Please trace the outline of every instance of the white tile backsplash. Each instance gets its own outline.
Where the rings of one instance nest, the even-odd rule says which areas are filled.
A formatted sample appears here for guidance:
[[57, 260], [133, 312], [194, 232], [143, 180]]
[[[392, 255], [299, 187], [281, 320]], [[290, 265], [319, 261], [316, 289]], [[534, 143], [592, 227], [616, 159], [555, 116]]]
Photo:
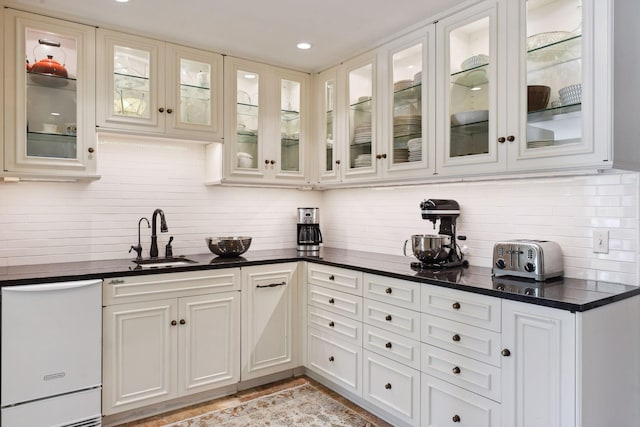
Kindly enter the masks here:
[[[460, 234], [467, 235], [468, 259], [472, 265], [490, 266], [493, 243], [498, 240], [518, 238], [535, 238], [558, 241], [565, 254], [565, 276], [605, 280], [638, 285], [639, 219], [639, 173], [613, 173], [567, 177], [431, 184], [420, 186], [329, 190], [320, 192], [283, 189], [205, 186], [205, 146], [171, 141], [124, 140], [120, 138], [102, 140], [98, 147], [100, 180], [86, 183], [36, 182], [0, 183], [0, 266], [132, 257], [128, 248], [137, 242], [137, 220], [145, 215], [150, 221], [154, 208], [163, 208], [170, 232], [158, 234], [161, 254], [170, 235], [174, 236], [174, 254], [207, 253], [204, 237], [214, 235], [253, 235], [252, 250], [295, 247], [297, 207], [319, 205], [322, 231], [326, 246], [401, 255], [403, 242], [412, 234], [434, 233], [431, 223], [420, 218], [419, 202], [426, 198], [452, 198], [460, 203], [462, 211], [458, 224]], [[592, 253], [592, 233], [597, 227], [610, 230], [609, 254]], [[150, 230], [142, 227], [142, 243], [148, 255]]]

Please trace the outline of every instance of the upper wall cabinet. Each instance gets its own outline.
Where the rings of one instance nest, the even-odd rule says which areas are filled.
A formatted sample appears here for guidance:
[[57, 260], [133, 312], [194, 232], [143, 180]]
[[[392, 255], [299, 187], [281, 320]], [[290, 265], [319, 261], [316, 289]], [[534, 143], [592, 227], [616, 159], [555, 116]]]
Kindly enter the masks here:
[[99, 67], [97, 77], [98, 86], [97, 121], [99, 127], [108, 130], [160, 134], [182, 138], [209, 141], [220, 141], [222, 137], [222, 82], [223, 64], [221, 55], [154, 40], [102, 29], [97, 29], [97, 53], [104, 66]]
[[95, 85], [95, 28], [27, 13], [4, 9], [4, 146], [0, 155], [3, 165], [3, 175], [8, 176], [47, 178], [96, 178], [96, 146], [94, 101]]
[[304, 185], [309, 183], [308, 173], [305, 160], [307, 147], [310, 139], [309, 124], [309, 75], [302, 73], [229, 57], [225, 57], [225, 109], [227, 122], [224, 148], [223, 183], [232, 183], [280, 185]]
[[[438, 105], [443, 106], [438, 115], [438, 175], [456, 175], [517, 170], [539, 170], [578, 167], [608, 167], [610, 160], [608, 70], [595, 63], [594, 58], [607, 58], [608, 3], [591, 0], [540, 0], [498, 1], [493, 0], [480, 3], [437, 23], [438, 40], [442, 43], [438, 52], [439, 80]], [[596, 21], [595, 16], [606, 17]]]

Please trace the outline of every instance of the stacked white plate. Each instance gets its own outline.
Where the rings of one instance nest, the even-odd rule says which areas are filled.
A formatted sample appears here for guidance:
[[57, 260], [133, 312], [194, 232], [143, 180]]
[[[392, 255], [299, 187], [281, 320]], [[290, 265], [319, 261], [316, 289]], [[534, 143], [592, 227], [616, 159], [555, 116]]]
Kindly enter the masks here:
[[371, 123], [366, 123], [359, 125], [355, 128], [354, 133], [354, 143], [357, 144], [364, 143], [372, 141], [372, 132]]
[[403, 135], [420, 134], [421, 132], [421, 115], [404, 115], [394, 117], [394, 137], [403, 136]]
[[582, 89], [581, 84], [575, 84], [563, 88], [559, 90], [560, 100], [562, 106], [568, 105], [577, 104], [582, 102]]
[[363, 167], [367, 167], [371, 166], [371, 162], [372, 158], [371, 154], [360, 154], [362, 155], [358, 155], [354, 161], [354, 167], [358, 168]]
[[393, 162], [396, 163], [405, 163], [409, 161], [409, 150], [406, 148], [394, 148], [393, 153]]
[[408, 80], [401, 80], [394, 83], [394, 92], [397, 92], [412, 86], [414, 85], [414, 81], [412, 80], [406, 79]]
[[409, 154], [407, 159], [411, 162], [416, 161], [422, 161], [422, 138], [414, 138], [407, 141], [408, 151]]

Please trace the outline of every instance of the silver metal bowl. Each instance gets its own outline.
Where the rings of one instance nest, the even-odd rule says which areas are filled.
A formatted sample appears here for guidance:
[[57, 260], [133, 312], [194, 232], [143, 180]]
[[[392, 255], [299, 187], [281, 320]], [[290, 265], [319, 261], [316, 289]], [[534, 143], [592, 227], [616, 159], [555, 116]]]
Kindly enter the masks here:
[[252, 239], [251, 237], [245, 236], [228, 236], [224, 237], [208, 237], [205, 239], [210, 251], [215, 254], [222, 257], [236, 257], [244, 253], [249, 249]]
[[[426, 263], [431, 263], [445, 260], [449, 254], [451, 249], [451, 236], [447, 235], [412, 235], [411, 237], [412, 249], [413, 255], [419, 260]], [[405, 240], [403, 252], [407, 255], [406, 247], [409, 240]]]

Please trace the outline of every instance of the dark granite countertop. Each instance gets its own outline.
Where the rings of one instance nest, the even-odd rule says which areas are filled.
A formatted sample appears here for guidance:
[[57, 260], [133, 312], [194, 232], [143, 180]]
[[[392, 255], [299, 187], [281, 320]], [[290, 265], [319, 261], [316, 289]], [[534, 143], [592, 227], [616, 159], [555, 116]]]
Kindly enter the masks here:
[[[492, 278], [491, 269], [484, 267], [473, 267], [442, 270], [415, 270], [410, 266], [414, 258], [349, 250], [323, 248], [318, 256], [300, 254], [294, 249], [287, 250], [249, 251], [239, 258], [221, 258], [210, 254], [188, 255], [195, 263], [177, 267], [138, 269], [132, 259], [111, 260], [0, 267], [0, 286], [6, 286], [128, 276], [256, 265], [295, 261], [306, 261], [356, 270], [391, 277], [455, 289], [571, 311], [584, 311], [640, 294], [640, 287], [613, 283], [567, 278], [547, 282], [543, 284], [508, 278]], [[516, 284], [520, 288], [532, 287], [537, 289], [538, 297], [502, 291], [500, 285], [511, 285]]]

